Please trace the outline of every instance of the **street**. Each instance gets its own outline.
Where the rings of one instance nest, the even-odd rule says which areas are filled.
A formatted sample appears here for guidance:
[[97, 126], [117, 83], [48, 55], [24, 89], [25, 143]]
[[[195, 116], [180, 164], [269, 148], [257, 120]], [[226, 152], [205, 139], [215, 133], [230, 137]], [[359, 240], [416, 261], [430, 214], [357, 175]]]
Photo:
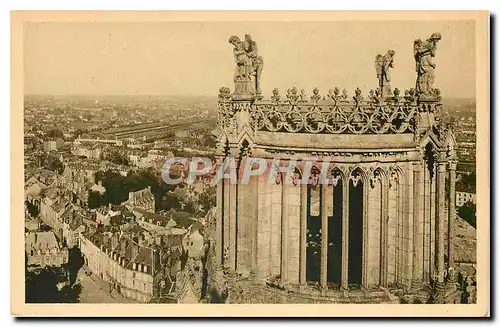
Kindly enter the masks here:
[[130, 300], [125, 298], [116, 292], [113, 292], [111, 295], [108, 291], [108, 284], [93, 274], [89, 276], [85, 275], [85, 271], [83, 268], [78, 271], [77, 280], [81, 283], [82, 289], [80, 295], [80, 303], [135, 303]]

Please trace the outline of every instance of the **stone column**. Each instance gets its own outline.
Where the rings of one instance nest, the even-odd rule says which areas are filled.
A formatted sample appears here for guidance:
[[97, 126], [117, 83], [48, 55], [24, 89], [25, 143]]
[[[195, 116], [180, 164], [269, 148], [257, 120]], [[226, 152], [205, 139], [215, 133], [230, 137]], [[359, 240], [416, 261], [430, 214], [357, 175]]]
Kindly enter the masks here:
[[436, 250], [438, 246], [437, 233], [438, 228], [437, 223], [438, 210], [437, 194], [437, 178], [438, 173], [437, 164], [436, 162], [433, 167], [432, 178], [430, 181], [430, 188], [431, 186], [430, 195], [430, 242], [431, 246], [430, 261], [429, 265], [431, 277], [434, 278], [434, 276], [437, 272], [437, 259]]
[[369, 202], [368, 193], [369, 181], [363, 181], [363, 216], [362, 220], [363, 232], [362, 257], [362, 287], [367, 288], [368, 286], [368, 266], [369, 268], [368, 255], [369, 251], [368, 246], [368, 241], [369, 235], [368, 230], [369, 226], [368, 222], [369, 210], [370, 203]]
[[223, 212], [224, 200], [223, 179], [220, 179], [217, 184], [217, 196], [216, 219], [216, 232], [215, 243], [216, 261], [217, 265], [222, 265], [223, 233]]
[[436, 200], [437, 204], [436, 227], [436, 244], [437, 242], [436, 251], [436, 261], [437, 265], [436, 269], [438, 280], [437, 278], [438, 283], [444, 283], [444, 229], [445, 207], [445, 184], [446, 162], [439, 162], [437, 172], [437, 195]]
[[413, 212], [414, 206], [414, 195], [413, 164], [409, 163], [406, 172], [407, 179], [403, 178], [405, 181], [403, 195], [403, 213], [404, 211], [403, 221], [404, 253], [403, 264], [404, 262], [403, 275], [404, 275], [403, 282], [407, 290], [411, 289], [414, 259], [414, 218]]
[[348, 266], [349, 234], [349, 177], [346, 177], [342, 184], [343, 186], [343, 205], [342, 230], [342, 260], [341, 283], [341, 287], [344, 291], [344, 294], [346, 294], [348, 290]]
[[430, 213], [431, 213], [430, 206], [430, 189], [431, 185], [430, 180], [430, 172], [428, 163], [426, 162], [424, 166], [423, 177], [424, 181], [423, 194], [423, 241], [422, 247], [423, 255], [423, 281], [428, 282], [431, 273], [433, 269], [433, 264], [430, 259], [431, 249], [432, 246], [430, 233], [431, 221], [430, 223], [431, 218]]
[[288, 222], [289, 218], [288, 195], [288, 191], [289, 185], [287, 185], [285, 176], [282, 180], [282, 195], [281, 206], [282, 204], [281, 213], [281, 269], [280, 274], [281, 282], [284, 283], [287, 281], [288, 273], [287, 275], [288, 269]]
[[307, 236], [307, 189], [308, 185], [304, 183], [300, 185], [300, 247], [300, 274], [299, 272], [300, 279], [300, 285], [303, 287], [306, 283], [306, 258]]
[[403, 231], [404, 210], [403, 201], [404, 196], [403, 195], [404, 188], [403, 181], [403, 177], [402, 175], [397, 178], [395, 182], [396, 192], [396, 231], [396, 263], [395, 271], [397, 284], [402, 286], [403, 278], [403, 271], [404, 265], [403, 261], [404, 257], [404, 247], [405, 245]]
[[253, 193], [252, 196], [254, 199], [253, 212], [251, 216], [251, 252], [250, 250], [251, 256], [251, 271], [254, 276], [257, 272], [258, 243], [258, 227], [259, 205], [259, 177], [253, 177], [252, 185], [254, 186], [251, 189]]
[[448, 222], [448, 267], [454, 267], [454, 259], [453, 246], [454, 230], [456, 211], [456, 207], [455, 203], [456, 199], [455, 189], [456, 177], [456, 162], [450, 162], [449, 167], [449, 181], [450, 185], [449, 196], [449, 210], [448, 215], [449, 213]]
[[381, 193], [381, 200], [382, 204], [381, 209], [381, 273], [381, 278], [380, 282], [381, 286], [386, 287], [388, 281], [387, 277], [388, 267], [388, 211], [389, 201], [388, 197], [389, 193], [389, 182], [386, 177], [382, 182]]
[[231, 242], [230, 237], [230, 179], [223, 179], [223, 192], [224, 198], [222, 202], [223, 204], [223, 215], [222, 213], [223, 219], [223, 257], [222, 259], [224, 268], [230, 268], [229, 250]]
[[328, 212], [327, 203], [328, 185], [324, 181], [321, 185], [321, 196], [320, 200], [321, 208], [320, 206], [321, 218], [321, 257], [320, 280], [322, 294], [325, 295], [327, 290], [327, 272], [328, 240]]
[[237, 185], [229, 181], [229, 213], [230, 236], [229, 251], [229, 265], [232, 272], [236, 271], [237, 264], [236, 260], [237, 246]]
[[422, 205], [421, 202], [422, 199], [421, 194], [421, 187], [423, 183], [422, 164], [421, 162], [417, 162], [413, 164], [413, 180], [414, 178], [413, 187], [414, 196], [413, 203], [413, 259], [412, 282], [412, 288], [416, 289], [419, 288], [421, 281], [421, 255], [422, 250], [421, 239], [420, 240], [421, 234], [420, 218]]

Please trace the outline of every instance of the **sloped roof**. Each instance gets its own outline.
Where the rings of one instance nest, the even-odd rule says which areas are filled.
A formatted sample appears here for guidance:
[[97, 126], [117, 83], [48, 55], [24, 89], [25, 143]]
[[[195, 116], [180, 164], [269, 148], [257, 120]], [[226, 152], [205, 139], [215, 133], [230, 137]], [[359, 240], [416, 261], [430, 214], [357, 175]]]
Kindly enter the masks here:
[[54, 234], [51, 230], [46, 232], [28, 232], [25, 236], [25, 250], [41, 250], [42, 252], [46, 252], [50, 250], [55, 249], [59, 250], [60, 248], [59, 244]]
[[36, 183], [34, 183], [26, 187], [26, 194], [34, 197], [39, 196], [42, 191], [44, 188], [42, 183], [38, 182]]
[[188, 228], [197, 222], [197, 219], [193, 218], [193, 215], [187, 212], [171, 210], [164, 215], [150, 212], [143, 209], [139, 207], [134, 207], [132, 211], [138, 212], [140, 217], [143, 217], [145, 221], [150, 222], [154, 224], [160, 223], [160, 226], [167, 227]]

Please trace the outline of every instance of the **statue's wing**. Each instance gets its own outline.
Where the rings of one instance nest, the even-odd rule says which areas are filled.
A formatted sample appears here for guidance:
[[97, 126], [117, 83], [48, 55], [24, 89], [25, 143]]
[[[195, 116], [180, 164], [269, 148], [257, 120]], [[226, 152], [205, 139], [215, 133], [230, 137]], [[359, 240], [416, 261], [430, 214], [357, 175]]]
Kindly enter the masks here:
[[377, 74], [381, 74], [382, 73], [383, 61], [383, 56], [379, 54], [378, 54], [375, 59], [375, 67]]
[[382, 63], [383, 69], [388, 70], [389, 66], [390, 68], [390, 64], [393, 60], [393, 58], [392, 57], [384, 56], [382, 59]]

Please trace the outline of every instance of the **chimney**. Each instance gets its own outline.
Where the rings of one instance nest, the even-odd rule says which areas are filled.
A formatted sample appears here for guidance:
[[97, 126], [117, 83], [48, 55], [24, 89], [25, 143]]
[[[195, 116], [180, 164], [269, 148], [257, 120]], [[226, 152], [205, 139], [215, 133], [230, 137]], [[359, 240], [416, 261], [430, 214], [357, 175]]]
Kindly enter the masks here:
[[132, 249], [131, 253], [132, 252], [131, 260], [135, 260], [138, 254], [138, 250], [139, 246], [136, 244], [132, 244], [131, 251]]
[[129, 200], [132, 201], [133, 201], [134, 196], [134, 192], [129, 192]]
[[102, 182], [100, 179], [98, 182], [98, 186], [101, 186], [102, 188]]
[[112, 245], [112, 249], [115, 249], [118, 245], [118, 241], [119, 239], [118, 234], [113, 234], [112, 239], [111, 237]]
[[122, 241], [120, 245], [121, 245], [121, 249], [120, 253], [122, 256], [125, 255], [126, 247], [126, 241]]

